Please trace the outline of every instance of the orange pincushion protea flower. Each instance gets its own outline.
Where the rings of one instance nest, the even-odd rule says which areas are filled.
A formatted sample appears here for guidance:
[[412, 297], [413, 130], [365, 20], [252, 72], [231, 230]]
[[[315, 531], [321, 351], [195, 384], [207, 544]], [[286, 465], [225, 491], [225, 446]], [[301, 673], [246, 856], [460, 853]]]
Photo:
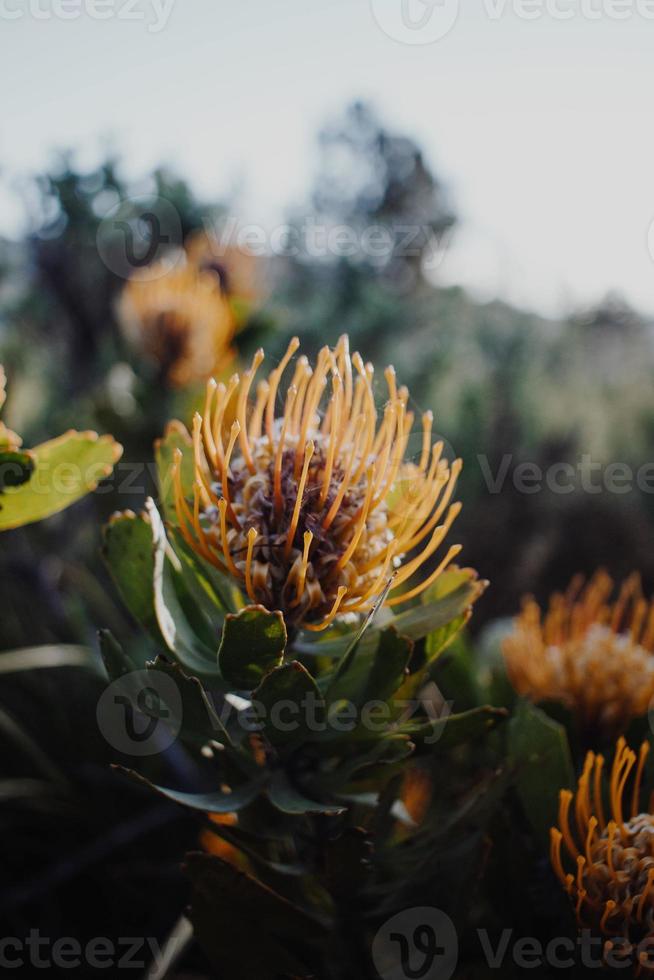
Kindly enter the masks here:
[[642, 597], [639, 575], [632, 575], [624, 583], [615, 604], [608, 603], [614, 584], [606, 573], [598, 572], [580, 592], [582, 580], [575, 579], [565, 595], [554, 594], [544, 617], [534, 599], [526, 599], [511, 634], [504, 639], [503, 650], [509, 677], [517, 692], [533, 701], [557, 700], [572, 710], [584, 730], [614, 736], [624, 731], [632, 719], [646, 714], [654, 693], [654, 606]]
[[[177, 515], [184, 538], [198, 553], [238, 581], [251, 601], [284, 612], [287, 623], [313, 630], [325, 629], [339, 614], [368, 612], [390, 583], [393, 594], [439, 549], [461, 507], [450, 503], [461, 464], [458, 460], [450, 467], [442, 457], [443, 443], [431, 444], [431, 413], [423, 416], [420, 459], [414, 463], [404, 459], [414, 417], [407, 409], [408, 391], [397, 387], [392, 367], [385, 372], [389, 397], [379, 424], [373, 394], [373, 369], [356, 354], [350, 357], [347, 337], [342, 337], [334, 351], [323, 347], [313, 371], [306, 357], [299, 357], [279, 415], [275, 413], [282, 376], [300, 343], [294, 337], [278, 367], [256, 386], [256, 397], [249, 398], [264, 354], [258, 350], [249, 369], [242, 376], [234, 375], [227, 386], [209, 381], [203, 415], [194, 418], [195, 487], [193, 500], [185, 499], [178, 457], [174, 472]], [[432, 573], [408, 592], [386, 599], [391, 606], [418, 595], [429, 586], [461, 549], [452, 546]], [[405, 557], [416, 548], [415, 558]]]
[[151, 266], [144, 272], [135, 274], [123, 290], [119, 308], [119, 316], [128, 339], [159, 365], [162, 376], [174, 387], [181, 387], [196, 381], [205, 381], [211, 374], [223, 372], [233, 359], [231, 344], [235, 329], [235, 322], [228, 302], [222, 292], [219, 278], [210, 271], [203, 271], [190, 264], [182, 264], [169, 269], [161, 262], [161, 275]]
[[[639, 803], [644, 766], [649, 752], [649, 743], [643, 742], [638, 757], [620, 737], [610, 776], [608, 808], [605, 812], [602, 788], [604, 758], [591, 752], [587, 754], [576, 795], [568, 790], [560, 791], [559, 826], [551, 829], [551, 859], [556, 874], [574, 904], [579, 925], [607, 937], [605, 951], [612, 948], [618, 938], [621, 942], [621, 953], [627, 955], [654, 942], [654, 821], [651, 798], [647, 812], [641, 812]], [[627, 782], [636, 768], [631, 788], [627, 791]], [[566, 870], [563, 862], [571, 864], [571, 870]]]

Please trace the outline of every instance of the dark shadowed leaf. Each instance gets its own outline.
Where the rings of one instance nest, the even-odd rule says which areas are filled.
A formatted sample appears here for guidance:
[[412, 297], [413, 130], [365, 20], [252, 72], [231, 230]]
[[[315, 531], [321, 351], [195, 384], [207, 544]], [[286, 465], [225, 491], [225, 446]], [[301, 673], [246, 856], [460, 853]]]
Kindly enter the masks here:
[[313, 678], [302, 665], [295, 661], [270, 671], [253, 694], [253, 702], [262, 722], [264, 733], [270, 743], [278, 747], [291, 743], [296, 743], [311, 735], [309, 721], [311, 714], [322, 702], [319, 690]]
[[111, 682], [130, 673], [137, 668], [125, 653], [120, 645], [109, 630], [99, 630], [98, 637], [102, 659]]
[[278, 980], [283, 976], [301, 978], [320, 974], [323, 949], [329, 935], [324, 927], [298, 908], [255, 879], [216, 857], [202, 854], [189, 854], [186, 860], [186, 870], [193, 883], [193, 893], [190, 916], [199, 942], [213, 963], [216, 973], [223, 980]]
[[181, 714], [179, 736], [184, 741], [191, 744], [202, 745], [211, 740], [215, 740], [227, 746], [232, 742], [221, 721], [208, 698], [199, 680], [191, 676], [187, 676], [179, 665], [167, 663], [159, 657], [154, 663], [147, 665], [148, 669], [163, 673], [175, 683], [180, 695]]
[[277, 809], [287, 814], [297, 815], [322, 813], [323, 814], [337, 814], [343, 812], [343, 807], [334, 802], [324, 803], [309, 798], [291, 783], [283, 772], [278, 771], [273, 776], [267, 791], [270, 800]]
[[440, 718], [425, 722], [413, 720], [399, 726], [398, 731], [409, 735], [416, 744], [423, 745], [431, 751], [441, 751], [485, 735], [507, 719], [508, 713], [505, 709], [488, 706], [483, 706], [458, 714], [443, 714]]
[[222, 676], [238, 690], [252, 690], [257, 687], [268, 672], [282, 663], [287, 640], [286, 629], [282, 613], [278, 611], [270, 612], [260, 605], [246, 606], [237, 614], [226, 615], [218, 657], [219, 666]]
[[114, 768], [138, 780], [168, 799], [187, 807], [207, 813], [224, 813], [237, 812], [252, 802], [265, 786], [266, 780], [265, 774], [260, 775], [257, 779], [249, 780], [236, 786], [225, 787], [221, 789], [195, 793], [181, 791], [155, 784], [136, 771], [119, 766]]
[[559, 789], [573, 789], [574, 783], [574, 772], [568, 740], [564, 727], [548, 717], [543, 711], [524, 700], [520, 700], [508, 727], [509, 760], [513, 768], [516, 788], [527, 818], [538, 834], [542, 844], [546, 845], [549, 839], [549, 830], [556, 822]]

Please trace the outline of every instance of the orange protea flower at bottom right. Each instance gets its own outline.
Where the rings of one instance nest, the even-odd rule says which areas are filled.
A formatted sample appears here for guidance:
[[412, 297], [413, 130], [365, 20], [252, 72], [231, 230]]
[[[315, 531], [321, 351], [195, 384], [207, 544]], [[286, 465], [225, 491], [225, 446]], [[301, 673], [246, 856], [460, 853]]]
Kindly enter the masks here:
[[526, 598], [511, 631], [503, 640], [503, 654], [509, 678], [516, 692], [534, 702], [553, 701], [563, 704], [569, 709], [583, 732], [593, 735], [588, 744], [595, 745], [598, 737], [611, 741], [626, 730], [632, 719], [646, 715], [654, 694], [654, 603], [643, 598], [639, 574], [634, 573], [624, 581], [615, 599], [611, 601], [614, 584], [607, 572], [599, 571], [585, 584], [581, 576], [575, 577], [565, 593], [556, 593], [551, 598], [547, 609], [542, 611], [533, 598]]
[[640, 972], [643, 966], [654, 967], [654, 819], [651, 796], [645, 813], [639, 808], [644, 766], [651, 747], [647, 741], [642, 744], [638, 755], [629, 748], [624, 738], [619, 738], [610, 775], [608, 805], [605, 812], [603, 789], [604, 757], [591, 752], [587, 754], [576, 794], [568, 790], [560, 790], [559, 826], [551, 829], [551, 859], [556, 874], [574, 905], [579, 926], [605, 938], [604, 955], [612, 950], [630, 960]]

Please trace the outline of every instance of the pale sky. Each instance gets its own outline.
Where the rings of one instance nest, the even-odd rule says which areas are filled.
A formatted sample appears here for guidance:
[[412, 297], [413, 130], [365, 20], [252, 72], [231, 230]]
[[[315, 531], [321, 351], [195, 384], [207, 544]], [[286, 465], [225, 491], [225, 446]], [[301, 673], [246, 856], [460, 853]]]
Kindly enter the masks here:
[[[122, 152], [130, 173], [137, 176], [162, 161], [171, 164], [203, 195], [215, 199], [238, 186], [243, 219], [271, 224], [307, 195], [315, 167], [315, 133], [355, 98], [371, 99], [387, 124], [418, 139], [432, 165], [448, 185], [462, 223], [440, 274], [444, 281], [464, 284], [483, 297], [499, 296], [551, 315], [616, 290], [645, 312], [654, 314], [654, 260], [648, 247], [648, 230], [654, 218], [654, 20], [644, 16], [648, 0], [546, 0], [527, 0], [524, 10], [541, 12], [537, 19], [523, 19], [518, 0], [465, 0], [451, 31], [432, 43], [410, 44], [393, 37], [404, 0], [174, 0], [165, 20], [169, 0], [0, 0], [0, 84], [4, 97], [0, 125], [0, 234], [15, 235], [20, 228], [21, 206], [11, 182], [44, 168], [57, 148], [73, 147], [90, 162], [108, 141]], [[448, 10], [425, 7], [424, 0], [405, 0], [412, 17], [425, 16], [429, 31]], [[73, 20], [54, 16], [61, 3]], [[93, 11], [112, 14], [106, 21], [92, 18]], [[422, 29], [404, 31], [413, 42]], [[441, 0], [445, 7], [456, 8], [456, 0]]]

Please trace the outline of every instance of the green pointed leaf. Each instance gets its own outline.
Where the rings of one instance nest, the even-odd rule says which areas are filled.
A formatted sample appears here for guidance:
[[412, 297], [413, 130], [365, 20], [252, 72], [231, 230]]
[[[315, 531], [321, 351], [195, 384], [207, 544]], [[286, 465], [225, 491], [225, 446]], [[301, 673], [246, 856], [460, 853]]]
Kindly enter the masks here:
[[377, 631], [371, 629], [372, 624], [388, 594], [392, 583], [389, 581], [383, 591], [354, 634], [350, 634], [347, 648], [336, 666], [333, 679], [330, 684], [331, 687], [337, 687], [340, 680], [344, 675], [351, 673], [352, 666], [356, 659], [360, 661], [360, 655], [364, 650], [371, 651], [378, 645]]
[[177, 592], [176, 579], [179, 574], [179, 560], [169, 546], [159, 513], [152, 500], [148, 499], [146, 508], [152, 530], [154, 567], [153, 573], [154, 607], [157, 623], [164, 643], [175, 658], [189, 673], [203, 677], [216, 678], [219, 674], [215, 653], [204, 643], [191, 624]]
[[550, 829], [556, 822], [560, 789], [573, 789], [575, 782], [574, 771], [568, 739], [564, 727], [548, 717], [544, 712], [527, 701], [521, 699], [508, 726], [508, 738], [509, 760], [514, 772], [516, 790], [527, 818], [537, 833], [542, 844], [547, 845]]
[[59, 512], [93, 491], [101, 480], [107, 477], [122, 454], [122, 447], [109, 436], [99, 437], [95, 432], [79, 432], [71, 431], [30, 451], [33, 462], [33, 470], [28, 481], [17, 487], [6, 487], [0, 497], [0, 531], [18, 527], [42, 520]]
[[158, 643], [163, 645], [164, 641], [157, 620], [154, 603], [154, 553], [152, 528], [147, 514], [136, 515], [131, 510], [114, 514], [103, 530], [103, 543], [102, 554], [125, 604], [134, 617]]
[[351, 782], [356, 781], [356, 789], [360, 790], [360, 782], [370, 783], [370, 787], [374, 792], [393, 775], [389, 767], [402, 763], [413, 754], [415, 747], [410, 737], [405, 734], [394, 733], [384, 737], [378, 737], [371, 747], [359, 752], [352, 758], [346, 760], [333, 771], [322, 777], [322, 781], [329, 791], [340, 796], [346, 796], [355, 790]]
[[387, 701], [400, 687], [404, 680], [413, 648], [413, 642], [405, 636], [399, 635], [395, 627], [392, 626], [382, 632], [376, 634], [377, 642], [375, 647], [368, 646], [358, 650], [346, 671], [338, 670], [334, 679], [327, 689], [327, 699], [331, 704], [341, 699], [348, 701], [360, 706], [373, 701]]
[[317, 814], [317, 813], [335, 815], [343, 812], [344, 808], [337, 803], [323, 803], [307, 797], [304, 792], [293, 786], [283, 772], [279, 771], [274, 774], [267, 792], [271, 803], [279, 810], [284, 813], [294, 815]]
[[292, 743], [296, 743], [311, 735], [308, 724], [309, 712], [307, 705], [319, 706], [323, 700], [314, 679], [300, 663], [294, 661], [288, 664], [278, 667], [268, 673], [253, 695], [253, 703], [262, 723], [264, 734], [272, 745], [279, 747]]
[[440, 751], [451, 748], [465, 742], [480, 738], [506, 720], [508, 713], [505, 709], [483, 706], [458, 714], [444, 714], [439, 718], [425, 722], [418, 720], [412, 720], [400, 725], [396, 731], [407, 734], [418, 744]]
[[475, 571], [467, 570], [456, 570], [458, 583], [455, 588], [424, 603], [399, 614], [393, 621], [399, 632], [415, 640], [421, 639], [450, 623], [466, 612], [485, 590], [486, 583], [477, 579]]
[[328, 934], [323, 927], [299, 908], [277, 894], [260, 882], [217, 857], [203, 854], [189, 854], [184, 868], [194, 884], [190, 915], [197, 939], [212, 962], [217, 975], [224, 980], [241, 980], [245, 977], [260, 980], [277, 980], [284, 976], [299, 978], [321, 974]]
[[431, 678], [435, 681], [444, 699], [456, 700], [457, 710], [468, 710], [486, 702], [478, 680], [478, 667], [474, 652], [466, 642], [464, 637], [457, 637], [454, 645], [447, 654], [437, 661], [435, 668], [430, 673]]
[[359, 703], [363, 703], [375, 700], [386, 701], [396, 692], [401, 685], [406, 674], [414, 646], [413, 641], [399, 633], [394, 625], [380, 633], [379, 643], [375, 652]]
[[161, 795], [172, 801], [192, 809], [207, 813], [226, 813], [237, 812], [250, 804], [264, 788], [267, 777], [263, 773], [258, 779], [250, 780], [234, 786], [229, 787], [231, 791], [224, 789], [209, 791], [201, 793], [192, 793], [179, 791], [153, 783], [138, 772], [121, 766], [114, 766], [115, 769], [122, 772], [128, 776], [136, 779]]
[[178, 664], [169, 664], [159, 657], [155, 662], [147, 664], [147, 668], [163, 673], [174, 682], [180, 694], [181, 715], [179, 729], [179, 737], [188, 744], [202, 745], [213, 739], [225, 745], [231, 745], [231, 740], [221, 721], [208, 698], [199, 680], [195, 677], [187, 676]]
[[425, 650], [428, 664], [434, 664], [453, 642], [470, 617], [470, 613], [466, 612], [450, 621], [449, 623], [430, 632], [426, 638], [425, 645]]
[[137, 668], [125, 653], [120, 645], [109, 630], [100, 630], [98, 634], [101, 656], [110, 680], [113, 681], [130, 673]]
[[237, 614], [228, 614], [225, 618], [222, 637], [218, 655], [218, 660], [222, 676], [237, 689], [251, 691], [259, 685], [267, 673], [282, 664], [287, 641], [286, 629], [282, 613], [278, 611], [270, 612], [261, 605], [252, 605], [246, 607]]

